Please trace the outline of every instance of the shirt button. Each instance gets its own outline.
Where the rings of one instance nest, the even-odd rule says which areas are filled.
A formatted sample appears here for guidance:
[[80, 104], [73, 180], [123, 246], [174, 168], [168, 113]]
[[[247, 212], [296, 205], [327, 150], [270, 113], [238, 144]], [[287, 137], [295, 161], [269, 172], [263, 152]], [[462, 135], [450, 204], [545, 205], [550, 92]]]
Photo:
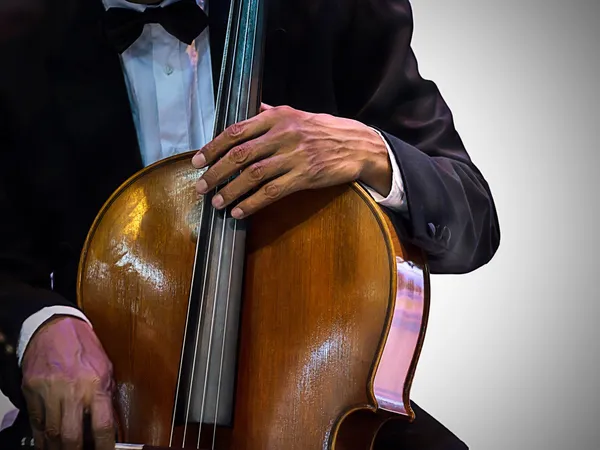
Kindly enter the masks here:
[[167, 75], [171, 75], [173, 72], [173, 68], [169, 65], [168, 64], [165, 68], [165, 72]]

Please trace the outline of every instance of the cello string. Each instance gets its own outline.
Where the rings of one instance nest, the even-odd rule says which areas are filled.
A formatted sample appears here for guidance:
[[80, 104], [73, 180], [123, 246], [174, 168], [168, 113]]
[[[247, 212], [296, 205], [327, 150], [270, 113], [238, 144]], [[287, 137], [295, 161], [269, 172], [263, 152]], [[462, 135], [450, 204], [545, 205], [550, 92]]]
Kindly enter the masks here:
[[[215, 317], [220, 283], [219, 280], [221, 271], [223, 252], [225, 241], [224, 236], [226, 228], [227, 208], [223, 212], [223, 226], [221, 235], [221, 239], [219, 247], [219, 259], [217, 267], [217, 271], [214, 296], [213, 301], [213, 312], [211, 320], [208, 346], [207, 357], [203, 386], [197, 441], [197, 448], [199, 448], [202, 434], [202, 425], [204, 417], [205, 409], [206, 394], [208, 386], [208, 377], [210, 368], [212, 344], [214, 332]], [[225, 105], [229, 106], [232, 100], [233, 77], [235, 73], [234, 69], [235, 63], [235, 58], [233, 59], [227, 90], [227, 97]], [[233, 54], [237, 54], [240, 14], [238, 14], [237, 21], [235, 28], [235, 38], [233, 42], [234, 47]], [[229, 124], [230, 114], [230, 108], [225, 109], [225, 125]]]
[[[200, 298], [200, 308], [198, 320], [196, 327], [196, 334], [189, 380], [188, 391], [186, 402], [186, 410], [184, 422], [184, 429], [182, 441], [183, 446], [185, 446], [185, 440], [187, 433], [187, 429], [189, 421], [190, 409], [192, 401], [195, 383], [195, 370], [197, 359], [198, 346], [200, 339], [200, 333], [205, 315], [206, 311], [205, 304], [207, 283], [209, 278], [208, 274], [209, 270], [212, 250], [213, 236], [215, 225], [217, 219], [215, 209], [209, 204], [208, 208], [211, 208], [211, 218], [209, 224], [208, 236], [209, 240], [206, 249], [204, 272], [202, 281], [203, 283]], [[215, 120], [215, 128], [213, 131], [213, 136], [216, 135], [217, 122]], [[203, 207], [206, 207], [206, 199], [209, 197], [205, 194], [204, 199]], [[218, 188], [214, 188], [213, 195], [217, 192]], [[222, 97], [220, 92], [218, 98]], [[223, 88], [220, 85], [219, 90]]]
[[[232, 246], [232, 257], [230, 261], [230, 272], [227, 295], [226, 301], [225, 314], [221, 351], [219, 373], [215, 408], [214, 421], [212, 445], [212, 450], [214, 449], [216, 438], [216, 432], [218, 417], [220, 395], [222, 375], [223, 364], [225, 344], [227, 329], [227, 323], [229, 310], [231, 271], [233, 268], [233, 264], [234, 260], [233, 256], [235, 249], [235, 237]], [[233, 231], [234, 237], [237, 229], [237, 221], [235, 221]], [[197, 446], [199, 450], [200, 442], [200, 434], [199, 434]]]
[[[188, 301], [188, 306], [186, 316], [180, 361], [180, 365], [178, 373], [178, 378], [175, 391], [174, 412], [173, 410], [170, 438], [169, 441], [169, 447], [172, 447], [172, 443], [174, 434], [176, 414], [175, 414], [181, 390], [181, 379], [184, 359], [186, 352], [186, 345], [187, 334], [189, 331], [189, 319], [191, 307], [193, 299], [193, 289], [200, 245], [201, 234], [203, 233], [202, 226], [202, 221], [199, 222], [197, 230], [197, 236], [195, 254]], [[201, 317], [204, 304], [203, 298], [204, 294], [206, 275], [206, 269], [203, 277], [204, 282], [201, 299], [200, 312], [200, 317]], [[211, 222], [209, 225], [209, 238], [212, 238], [212, 224], [214, 213], [211, 217]], [[187, 413], [184, 428], [184, 440], [187, 429]], [[205, 205], [204, 200], [203, 199], [202, 209]], [[191, 385], [187, 387], [188, 391], [191, 389]], [[198, 326], [201, 322], [201, 319], [199, 319]], [[210, 240], [209, 242], [209, 249], [210, 247]]]
[[[215, 292], [213, 300], [213, 306], [210, 329], [208, 346], [206, 367], [204, 376], [201, 407], [201, 413], [199, 422], [198, 437], [198, 443], [197, 447], [199, 448], [199, 445], [204, 414], [209, 371], [210, 367], [212, 344], [214, 333], [215, 315], [216, 315], [219, 286], [218, 282], [221, 270], [224, 244], [223, 243], [226, 226], [223, 226], [221, 233], [221, 240], [218, 260]], [[226, 212], [224, 212], [224, 218], [226, 218]]]
[[[208, 305], [206, 292], [209, 276], [209, 272], [211, 256], [213, 252], [213, 237], [217, 219], [216, 210], [208, 203], [207, 207], [211, 208], [211, 218], [209, 224], [208, 236], [209, 240], [206, 248], [205, 263], [205, 268], [203, 276], [203, 284], [200, 297], [201, 302], [196, 331], [196, 335], [192, 360], [186, 404], [186, 412], [184, 422], [184, 429], [182, 441], [183, 446], [185, 446], [185, 442], [189, 420], [191, 404], [192, 402], [195, 384], [197, 356], [199, 343], [201, 339], [201, 334], [200, 332], [203, 328], [203, 324]], [[225, 73], [224, 69], [226, 62], [225, 57], [222, 62], [221, 74], [217, 99], [220, 101], [223, 93], [223, 83], [225, 79]], [[217, 135], [219, 125], [220, 105], [218, 104], [217, 116], [214, 124], [213, 137]], [[213, 195], [217, 193], [219, 187], [215, 187], [213, 191]], [[206, 200], [209, 196], [205, 195], [205, 201], [204, 206], [207, 205]], [[225, 116], [228, 114], [226, 109]], [[201, 419], [199, 426], [201, 428]], [[232, 84], [229, 81], [228, 85]]]
[[184, 422], [184, 430], [182, 440], [184, 445], [187, 432], [191, 402], [193, 397], [195, 370], [198, 346], [200, 338], [200, 332], [202, 328], [202, 324], [205, 313], [205, 296], [208, 278], [208, 274], [209, 266], [208, 262], [210, 258], [213, 238], [214, 225], [216, 221], [216, 217], [214, 207], [211, 210], [211, 218], [209, 228], [209, 240], [207, 248], [207, 253], [205, 257], [207, 262], [204, 268], [203, 283], [200, 298], [200, 308], [198, 322], [196, 328], [196, 333], [193, 357], [190, 372], [190, 380], [188, 388], [188, 394], [186, 400], [186, 410]]
[[[182, 371], [185, 354], [186, 343], [192, 302], [193, 288], [197, 266], [197, 261], [199, 250], [201, 233], [203, 232], [202, 227], [202, 220], [200, 220], [196, 229], [197, 236], [192, 271], [186, 316], [183, 334], [182, 347], [180, 357], [180, 361], [176, 386], [175, 391], [175, 397], [172, 417], [169, 441], [169, 447], [171, 447], [174, 433], [176, 414], [175, 412], [179, 398]], [[198, 75], [198, 71], [197, 67], [192, 65], [193, 69], [193, 80], [194, 85], [197, 85]], [[189, 111], [191, 111], [194, 100], [194, 90], [192, 90], [187, 106]], [[188, 148], [193, 148], [190, 135], [188, 142]], [[205, 207], [203, 203], [202, 208]]]
[[197, 256], [199, 249], [200, 234], [202, 230], [201, 223], [200, 221], [197, 230], [197, 238], [194, 262], [192, 274], [192, 280], [188, 300], [188, 304], [184, 329], [183, 342], [180, 359], [180, 364], [175, 392], [174, 411], [172, 415], [171, 431], [169, 441], [169, 447], [172, 447], [172, 442], [174, 433], [176, 412], [175, 411], [179, 397], [181, 381], [182, 370], [185, 353], [185, 343], [188, 331], [188, 326], [191, 306], [193, 286], [193, 281], [195, 277]]
[[[208, 277], [209, 257], [211, 253], [213, 232], [215, 221], [215, 212], [213, 208], [211, 211], [211, 219], [209, 223], [209, 241], [206, 250], [207, 252], [206, 257], [205, 272], [203, 276], [203, 285], [200, 297], [201, 302], [196, 332], [195, 347], [190, 377], [190, 381], [187, 387], [188, 394], [184, 424], [183, 440], [182, 444], [185, 445], [185, 440], [189, 418], [189, 410], [194, 388], [195, 367], [199, 337], [199, 332], [202, 328], [203, 318], [206, 310], [204, 306], [205, 300], [206, 285]], [[180, 360], [180, 364], [175, 392], [174, 411], [173, 409], [169, 446], [172, 448], [175, 428], [176, 412], [181, 392], [181, 381], [183, 370], [183, 363], [185, 359], [187, 334], [189, 331], [189, 322], [193, 291], [195, 276], [197, 269], [198, 255], [200, 248], [200, 240], [203, 232], [202, 221], [198, 224], [197, 234], [196, 247], [188, 305], [184, 329], [183, 342]], [[226, 59], [222, 59], [221, 76], [219, 86], [218, 99], [222, 98], [223, 84], [225, 77], [225, 71]], [[213, 132], [213, 138], [217, 133], [219, 124], [217, 115], [217, 120]], [[209, 196], [205, 196], [203, 206], [206, 207], [206, 198]], [[230, 81], [227, 86], [232, 86]]]
[[[228, 324], [227, 317], [228, 319], [231, 291], [231, 285], [233, 270], [233, 266], [235, 251], [236, 236], [238, 220], [234, 220], [234, 228], [232, 236], [232, 254], [228, 279], [225, 315], [225, 319], [221, 347], [221, 354], [217, 390], [215, 408], [213, 431], [213, 436], [211, 450], [215, 450], [216, 440], [217, 421], [219, 409], [219, 402], [221, 390], [222, 374], [225, 348]], [[242, 73], [245, 73], [244, 67], [246, 60], [246, 52], [248, 47], [250, 24], [250, 18], [251, 14], [248, 13], [246, 17], [246, 28], [245, 39], [243, 48], [242, 67]], [[247, 92], [251, 92], [253, 62], [253, 58], [250, 59], [250, 70], [247, 83]], [[244, 119], [247, 119], [249, 114], [249, 96], [246, 96]], [[243, 77], [240, 76], [238, 92], [242, 92]], [[254, 17], [254, 22], [257, 23], [257, 17]], [[255, 8], [257, 15], [258, 13], [258, 8]], [[256, 40], [256, 32], [253, 39]], [[238, 108], [240, 106], [238, 102]], [[239, 110], [238, 115], [239, 118]]]

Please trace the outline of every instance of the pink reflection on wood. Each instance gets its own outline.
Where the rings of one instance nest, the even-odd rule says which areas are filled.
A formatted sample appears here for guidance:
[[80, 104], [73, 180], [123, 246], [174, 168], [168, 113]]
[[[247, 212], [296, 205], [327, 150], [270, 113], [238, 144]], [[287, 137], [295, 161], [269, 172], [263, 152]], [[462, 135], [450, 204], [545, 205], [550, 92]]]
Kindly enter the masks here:
[[374, 381], [374, 393], [380, 408], [413, 418], [412, 410], [409, 405], [409, 391], [415, 364], [420, 352], [421, 336], [425, 331], [425, 326], [427, 317], [423, 269], [396, 256], [397, 276], [397, 291], [395, 307], [391, 325]]

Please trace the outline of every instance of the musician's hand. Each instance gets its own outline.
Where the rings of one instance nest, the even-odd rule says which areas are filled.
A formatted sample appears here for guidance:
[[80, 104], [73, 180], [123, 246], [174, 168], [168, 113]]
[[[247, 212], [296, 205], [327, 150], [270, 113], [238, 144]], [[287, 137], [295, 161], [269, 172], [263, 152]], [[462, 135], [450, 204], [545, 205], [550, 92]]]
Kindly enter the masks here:
[[92, 328], [82, 320], [71, 317], [59, 317], [50, 321], [39, 329], [30, 341], [23, 358], [23, 390], [26, 400], [36, 448], [47, 450], [69, 450], [82, 448], [83, 440], [83, 420], [85, 412], [91, 416], [91, 426], [96, 450], [114, 450], [115, 438], [112, 398], [113, 387], [112, 366]]
[[224, 182], [231, 176], [243, 170], [237, 178], [222, 188], [213, 199], [213, 205], [219, 209], [231, 204], [242, 195], [260, 186], [256, 192], [240, 203], [232, 211], [232, 216], [238, 219], [249, 215], [283, 197], [299, 190], [320, 188], [360, 180], [385, 197], [391, 188], [392, 172], [386, 146], [379, 135], [369, 127], [357, 121], [324, 114], [315, 114], [296, 110], [290, 107], [272, 107], [263, 104], [260, 113], [254, 117], [231, 126], [204, 147], [193, 157], [192, 164], [197, 168], [212, 165], [197, 182], [197, 191], [203, 194]]

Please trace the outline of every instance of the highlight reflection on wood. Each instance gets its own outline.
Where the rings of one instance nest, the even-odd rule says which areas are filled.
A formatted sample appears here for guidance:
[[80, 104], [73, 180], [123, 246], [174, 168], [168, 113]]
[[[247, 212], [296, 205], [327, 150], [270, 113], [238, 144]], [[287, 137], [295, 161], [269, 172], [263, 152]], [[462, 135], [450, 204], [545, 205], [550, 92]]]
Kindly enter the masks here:
[[[365, 413], [359, 410], [375, 411], [381, 398], [385, 408], [412, 417], [412, 411], [404, 409], [425, 328], [428, 299], [427, 275], [420, 252], [402, 246], [386, 216], [357, 184], [293, 194], [251, 217], [246, 242], [246, 259], [234, 426], [218, 430], [217, 450], [286, 449], [295, 450], [363, 448], [354, 436], [359, 428], [373, 434], [390, 415]], [[130, 179], [108, 201], [91, 230], [81, 260], [78, 290], [79, 304], [88, 316], [114, 365], [118, 389], [116, 404], [121, 423], [123, 442], [168, 446], [175, 392], [196, 243], [195, 233], [203, 200], [196, 197], [194, 182], [200, 174], [190, 166], [191, 153], [158, 162]], [[415, 317], [411, 342], [399, 344], [407, 335], [397, 335], [392, 326], [399, 282], [406, 298], [413, 298], [413, 312], [421, 311], [420, 321]], [[401, 405], [391, 403], [384, 391], [400, 392]], [[397, 257], [415, 264], [409, 271], [397, 263]], [[400, 366], [390, 366], [391, 359], [401, 359]], [[381, 375], [375, 375], [382, 354]], [[366, 420], [354, 420], [364, 413], [371, 417]]]
[[405, 261], [401, 256], [396, 256], [396, 264], [398, 277], [397, 282], [396, 298], [391, 325], [375, 378], [374, 391], [379, 407], [389, 411], [402, 413], [412, 418], [414, 414], [407, 399], [412, 376], [412, 358], [420, 352], [423, 337], [423, 327], [427, 319], [428, 307], [424, 283], [425, 275], [422, 268], [410, 261]]

